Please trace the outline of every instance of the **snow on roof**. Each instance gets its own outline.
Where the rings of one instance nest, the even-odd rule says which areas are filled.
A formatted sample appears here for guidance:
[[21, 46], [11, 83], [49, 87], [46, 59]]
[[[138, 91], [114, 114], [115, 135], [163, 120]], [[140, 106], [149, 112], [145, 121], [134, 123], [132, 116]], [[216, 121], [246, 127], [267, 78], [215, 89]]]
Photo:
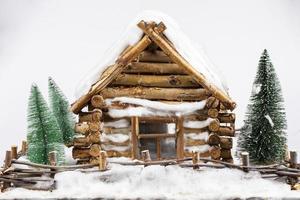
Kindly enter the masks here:
[[202, 49], [197, 46], [182, 32], [180, 28], [174, 20], [170, 17], [163, 13], [156, 11], [145, 11], [141, 13], [131, 22], [122, 36], [106, 53], [102, 60], [102, 62], [98, 64], [93, 68], [88, 73], [79, 83], [77, 87], [74, 95], [78, 98], [87, 93], [92, 85], [99, 80], [101, 75], [107, 67], [115, 63], [116, 60], [123, 50], [129, 45], [133, 45], [139, 41], [143, 35], [143, 31], [137, 27], [138, 22], [142, 20], [149, 22], [149, 21], [153, 21], [157, 23], [162, 22], [166, 25], [167, 28], [164, 33], [168, 39], [172, 42], [179, 54], [189, 62], [198, 72], [203, 74], [209, 82], [213, 84], [220, 89], [226, 93], [227, 93], [228, 89], [226, 82], [222, 77], [220, 72], [211, 62], [206, 55]]

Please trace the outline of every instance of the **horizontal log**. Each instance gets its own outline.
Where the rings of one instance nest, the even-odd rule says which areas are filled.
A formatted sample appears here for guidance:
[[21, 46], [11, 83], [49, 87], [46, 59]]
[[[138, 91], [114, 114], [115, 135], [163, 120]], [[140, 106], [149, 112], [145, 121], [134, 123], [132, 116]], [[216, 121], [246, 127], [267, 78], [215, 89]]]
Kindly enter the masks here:
[[212, 146], [209, 151], [210, 151], [210, 155], [212, 159], [219, 159], [221, 154], [221, 150], [219, 146]]
[[100, 134], [91, 134], [86, 137], [78, 137], [74, 138], [73, 142], [73, 146], [78, 147], [86, 147], [91, 145], [92, 144], [100, 144]]
[[184, 119], [187, 121], [202, 121], [206, 120], [209, 116], [205, 114], [200, 114], [201, 113], [197, 114], [192, 114], [184, 116]]
[[216, 117], [220, 114], [219, 113], [218, 109], [214, 108], [209, 108], [209, 109], [207, 108], [203, 108], [205, 109], [198, 110], [196, 111], [197, 115], [203, 116], [207, 116], [211, 118], [218, 118]]
[[169, 116], [168, 117], [156, 116], [152, 116], [147, 117], [139, 117], [139, 122], [143, 123], [144, 122], [155, 122], [159, 123], [157, 122], [166, 123], [176, 123], [177, 121], [177, 117], [173, 117]]
[[199, 140], [185, 139], [184, 144], [189, 147], [190, 146], [196, 146], [203, 145], [207, 144], [205, 140]]
[[100, 95], [94, 95], [91, 99], [91, 105], [95, 108], [96, 108], [100, 109], [105, 107], [105, 102], [102, 96]]
[[234, 137], [235, 135], [235, 131], [233, 127], [220, 126], [218, 131], [216, 133], [220, 136], [225, 136]]
[[219, 113], [218, 118], [221, 123], [235, 123], [235, 121], [236, 117], [234, 113]]
[[210, 123], [208, 128], [211, 132], [215, 132], [219, 130], [220, 126], [220, 122], [216, 119], [212, 120], [214, 121], [210, 121], [212, 122]]
[[148, 52], [150, 51], [145, 51], [141, 52], [141, 53], [138, 58], [138, 61], [143, 62], [157, 62], [168, 63], [172, 62], [168, 56], [162, 51]]
[[208, 138], [207, 143], [211, 145], [219, 145], [221, 140], [219, 136], [217, 134], [211, 133]]
[[228, 159], [232, 159], [231, 150], [229, 149], [221, 149], [221, 155], [220, 153], [221, 158]]
[[82, 159], [87, 158], [94, 157], [98, 156], [99, 153], [101, 148], [100, 149], [100, 145], [96, 144], [93, 144], [91, 147], [87, 148], [80, 148], [74, 147], [72, 151], [73, 158], [78, 159]]
[[144, 139], [159, 138], [163, 138], [176, 137], [176, 136], [175, 134], [161, 133], [154, 133], [152, 134], [139, 134], [138, 137], [140, 139]]
[[218, 107], [220, 102], [219, 101], [216, 97], [211, 96], [211, 97], [208, 98], [206, 103], [206, 107], [209, 108], [217, 108]]
[[226, 137], [221, 137], [220, 140], [220, 147], [223, 149], [232, 149], [233, 143], [232, 138]]
[[130, 134], [131, 130], [131, 129], [130, 127], [122, 128], [106, 127], [104, 127], [104, 133], [107, 134], [126, 134], [126, 135]]
[[95, 109], [95, 110], [87, 112], [80, 112], [79, 115], [79, 122], [100, 122], [102, 115], [102, 111], [98, 109]]
[[174, 100], [178, 101], [187, 100], [193, 101], [191, 100], [202, 100], [206, 99], [209, 95], [208, 91], [204, 89], [190, 89], [168, 88], [156, 88], [134, 87], [127, 88], [113, 87], [109, 87], [104, 89], [103, 89], [101, 93], [102, 94], [104, 98], [109, 98], [122, 97], [122, 96], [138, 98], [147, 99], [151, 99]]
[[131, 151], [127, 151], [121, 152], [123, 151], [106, 151], [108, 157], [131, 157]]
[[201, 86], [191, 77], [193, 76], [185, 75], [147, 75], [127, 74], [121, 74], [109, 85], [112, 86], [135, 86], [152, 87], [173, 88], [201, 88]]
[[88, 123], [76, 123], [75, 126], [75, 132], [78, 133], [86, 135], [92, 132], [100, 132], [102, 129], [103, 123], [97, 122], [90, 122]]

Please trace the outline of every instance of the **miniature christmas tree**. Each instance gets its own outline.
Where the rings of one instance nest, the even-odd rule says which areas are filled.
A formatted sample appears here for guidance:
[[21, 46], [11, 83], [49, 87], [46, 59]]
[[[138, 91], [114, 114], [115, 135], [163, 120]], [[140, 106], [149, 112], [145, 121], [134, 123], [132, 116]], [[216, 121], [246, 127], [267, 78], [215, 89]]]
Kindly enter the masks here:
[[283, 100], [280, 83], [276, 75], [275, 70], [270, 60], [267, 50], [264, 50], [260, 59], [257, 74], [253, 86], [253, 90], [250, 99], [250, 103], [246, 115], [245, 124], [241, 131], [241, 133], [238, 144], [241, 149], [248, 152], [252, 161], [258, 163], [270, 163], [284, 160], [286, 140], [286, 127], [287, 129], [285, 113], [283, 104]]
[[62, 164], [64, 161], [64, 155], [63, 140], [62, 135], [59, 128], [56, 120], [53, 114], [48, 107], [46, 102], [43, 97], [41, 93], [36, 85], [32, 85], [31, 89], [31, 93], [29, 98], [28, 111], [27, 122], [28, 120], [28, 131], [27, 135], [28, 147], [28, 159], [33, 162], [38, 163], [44, 164], [48, 163], [48, 154], [52, 151], [56, 151], [57, 153], [58, 164]]
[[49, 100], [51, 108], [55, 116], [62, 133], [64, 142], [66, 145], [70, 144], [72, 141], [74, 136], [74, 132], [75, 120], [72, 113], [70, 111], [70, 106], [67, 100], [67, 99], [63, 93], [51, 77], [49, 77], [48, 82]]

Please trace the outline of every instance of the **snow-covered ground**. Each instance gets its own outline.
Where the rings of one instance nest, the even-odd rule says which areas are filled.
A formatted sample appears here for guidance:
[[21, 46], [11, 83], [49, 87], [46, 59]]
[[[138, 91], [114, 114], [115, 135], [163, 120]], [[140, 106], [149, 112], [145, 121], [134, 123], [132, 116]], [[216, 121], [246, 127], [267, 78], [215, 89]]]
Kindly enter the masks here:
[[[189, 168], [181, 168], [177, 166], [150, 166], [146, 167], [140, 166], [123, 166], [116, 164], [109, 164], [110, 170], [104, 172], [84, 173], [77, 171], [58, 173], [55, 177], [57, 184], [57, 189], [51, 192], [39, 191], [32, 191], [24, 189], [13, 189], [0, 195], [0, 199], [15, 198], [101, 198], [106, 198], [127, 199], [134, 198], [151, 199], [155, 198], [160, 199], [212, 199], [227, 198], [268, 197], [278, 198], [289, 197], [300, 198], [300, 191], [291, 191], [288, 185], [280, 182], [263, 179], [256, 173], [245, 173], [241, 171], [232, 169], [219, 169], [201, 168], [198, 172]], [[124, 157], [118, 160], [126, 160]]]

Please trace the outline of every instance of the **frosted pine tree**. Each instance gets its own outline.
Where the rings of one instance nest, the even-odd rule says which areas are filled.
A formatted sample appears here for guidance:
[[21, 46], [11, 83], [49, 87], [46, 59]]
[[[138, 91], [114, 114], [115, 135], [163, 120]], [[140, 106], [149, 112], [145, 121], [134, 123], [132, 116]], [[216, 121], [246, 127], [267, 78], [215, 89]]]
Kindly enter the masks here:
[[257, 74], [253, 85], [253, 89], [247, 111], [245, 120], [245, 124], [241, 131], [240, 139], [238, 144], [241, 149], [249, 152], [251, 160], [256, 163], [271, 163], [284, 160], [286, 140], [286, 130], [287, 126], [284, 106], [280, 83], [275, 72], [275, 70], [270, 60], [267, 50], [264, 50], [259, 62]]
[[64, 157], [63, 138], [55, 118], [53, 114], [48, 107], [46, 102], [43, 97], [41, 93], [36, 85], [32, 85], [29, 99], [27, 120], [28, 126], [27, 130], [28, 152], [27, 156], [29, 160], [35, 163], [48, 164], [48, 156], [49, 152], [53, 151], [57, 151], [58, 164], [62, 164], [64, 161]]
[[70, 111], [70, 107], [69, 103], [67, 99], [63, 93], [51, 77], [49, 77], [48, 82], [49, 100], [51, 108], [57, 120], [59, 126], [63, 135], [63, 139], [65, 144], [67, 145], [71, 143], [73, 139], [74, 135], [74, 131], [75, 121], [73, 114]]

